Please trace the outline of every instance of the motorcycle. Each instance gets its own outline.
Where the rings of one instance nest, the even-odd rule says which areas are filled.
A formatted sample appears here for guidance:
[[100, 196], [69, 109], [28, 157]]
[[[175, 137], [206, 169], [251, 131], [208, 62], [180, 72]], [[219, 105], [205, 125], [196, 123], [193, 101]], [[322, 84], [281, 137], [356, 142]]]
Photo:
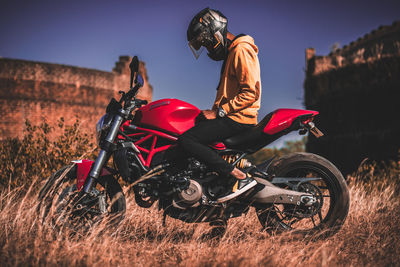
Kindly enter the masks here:
[[[278, 109], [268, 114], [254, 127], [210, 146], [227, 162], [253, 177], [257, 182], [256, 186], [231, 200], [224, 197], [235, 179], [221, 176], [196, 159], [181, 152], [176, 142], [180, 135], [195, 125], [199, 118], [200, 110], [193, 105], [177, 99], [163, 99], [149, 103], [136, 97], [138, 91], [143, 85], [143, 79], [138, 72], [139, 59], [135, 56], [130, 63], [131, 75], [129, 92], [120, 91], [121, 96], [119, 101], [113, 98], [107, 106], [106, 113], [97, 123], [96, 130], [100, 151], [95, 161], [85, 160], [74, 161], [52, 175], [41, 190], [39, 196], [41, 213], [43, 218], [50, 214], [50, 208], [55, 207], [51, 216], [57, 216], [57, 221], [78, 227], [89, 226], [107, 217], [116, 222], [122, 220], [126, 209], [126, 203], [124, 193], [117, 179], [120, 177], [134, 191], [136, 204], [144, 208], [149, 208], [158, 201], [158, 208], [164, 212], [164, 223], [167, 216], [189, 223], [207, 222], [224, 230], [229, 219], [245, 214], [253, 207], [263, 228], [268, 230], [295, 231], [306, 233], [324, 232], [335, 233], [343, 224], [349, 211], [349, 193], [346, 182], [341, 173], [333, 164], [323, 157], [309, 153], [292, 153], [279, 158], [272, 158], [256, 166], [245, 157], [294, 130], [302, 134], [309, 132], [318, 137], [323, 135], [313, 122], [314, 117], [318, 115], [318, 111], [289, 109]], [[106, 165], [113, 156], [114, 168]]]

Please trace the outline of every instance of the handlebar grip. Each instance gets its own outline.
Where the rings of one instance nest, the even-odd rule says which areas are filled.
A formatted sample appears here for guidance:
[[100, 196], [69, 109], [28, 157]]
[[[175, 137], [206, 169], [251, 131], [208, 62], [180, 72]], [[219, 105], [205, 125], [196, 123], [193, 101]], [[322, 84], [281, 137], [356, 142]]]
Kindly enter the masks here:
[[142, 105], [147, 105], [148, 103], [148, 101], [146, 100], [139, 100], [139, 104]]
[[125, 100], [129, 100], [135, 95], [139, 88], [140, 88], [138, 84], [136, 85], [130, 90], [125, 94]]

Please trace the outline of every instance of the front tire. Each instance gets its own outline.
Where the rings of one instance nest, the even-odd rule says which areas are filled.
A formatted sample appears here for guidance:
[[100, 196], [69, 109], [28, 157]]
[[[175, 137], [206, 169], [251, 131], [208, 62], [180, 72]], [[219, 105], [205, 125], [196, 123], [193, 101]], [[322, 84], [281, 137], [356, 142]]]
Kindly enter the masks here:
[[[271, 205], [257, 208], [257, 215], [260, 222], [264, 228], [275, 230], [287, 230], [299, 232], [307, 234], [323, 231], [328, 234], [332, 234], [339, 230], [345, 221], [349, 210], [350, 197], [346, 182], [341, 173], [333, 164], [323, 157], [309, 153], [292, 153], [284, 156], [273, 161], [266, 171], [268, 174], [272, 174], [276, 177], [296, 178], [303, 177], [316, 177], [321, 179], [317, 181], [310, 181], [305, 183], [298, 187], [300, 191], [312, 193], [318, 200], [312, 210], [302, 210], [297, 207], [289, 205]], [[279, 187], [291, 189], [286, 184], [280, 184]]]
[[56, 228], [65, 227], [65, 226], [74, 230], [84, 230], [84, 231], [107, 218], [110, 223], [117, 223], [123, 219], [126, 208], [125, 198], [122, 189], [119, 184], [112, 175], [102, 176], [98, 179], [98, 183], [90, 194], [83, 194], [76, 188], [77, 176], [77, 165], [73, 164], [64, 167], [53, 174], [48, 180], [41, 190], [38, 197], [39, 201], [38, 211], [43, 223], [45, 220]]

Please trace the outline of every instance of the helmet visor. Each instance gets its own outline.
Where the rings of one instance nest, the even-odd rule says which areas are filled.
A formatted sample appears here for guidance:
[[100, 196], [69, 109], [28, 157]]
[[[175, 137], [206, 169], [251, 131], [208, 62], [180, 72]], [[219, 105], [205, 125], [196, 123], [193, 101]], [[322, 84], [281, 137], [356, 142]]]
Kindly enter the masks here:
[[192, 45], [190, 41], [189, 43], [189, 46], [192, 52], [196, 59], [198, 59], [204, 50], [204, 47], [202, 46], [201, 45], [198, 49], [194, 48], [196, 47]]
[[203, 32], [199, 34], [196, 37], [189, 41], [189, 46], [196, 59], [198, 59], [201, 54], [204, 50], [204, 48], [210, 46], [208, 45], [212, 44], [212, 40], [206, 32]]

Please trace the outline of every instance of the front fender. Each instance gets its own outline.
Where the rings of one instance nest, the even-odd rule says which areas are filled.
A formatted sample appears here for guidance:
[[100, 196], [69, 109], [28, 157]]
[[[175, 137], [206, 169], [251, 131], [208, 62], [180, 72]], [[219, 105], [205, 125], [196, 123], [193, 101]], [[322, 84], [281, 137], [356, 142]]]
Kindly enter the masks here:
[[[92, 166], [94, 162], [95, 161], [89, 160], [84, 159], [82, 160], [77, 160], [71, 161], [77, 165], [77, 188], [80, 192], [87, 178]], [[111, 175], [116, 172], [116, 171], [108, 167], [103, 167], [100, 176], [104, 176]]]

